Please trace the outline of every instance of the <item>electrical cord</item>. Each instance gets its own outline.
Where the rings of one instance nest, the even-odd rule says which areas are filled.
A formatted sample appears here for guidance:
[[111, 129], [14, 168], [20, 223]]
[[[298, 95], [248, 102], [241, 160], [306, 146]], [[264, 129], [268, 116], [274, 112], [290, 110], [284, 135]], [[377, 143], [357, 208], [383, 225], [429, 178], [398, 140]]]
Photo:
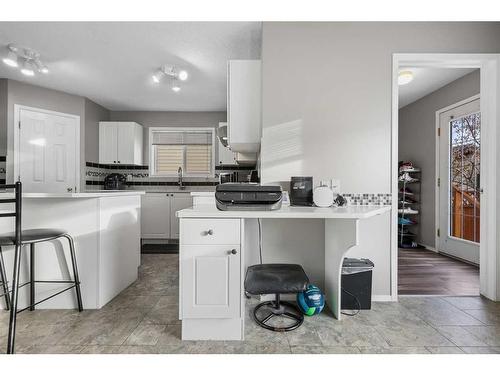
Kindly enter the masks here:
[[359, 299], [353, 294], [343, 288], [341, 288], [342, 292], [344, 292], [349, 295], [353, 297], [358, 307], [356, 312], [351, 314], [352, 313], [348, 313], [341, 311], [341, 314], [349, 316], [353, 316], [357, 315], [360, 311], [361, 309], [361, 305]]

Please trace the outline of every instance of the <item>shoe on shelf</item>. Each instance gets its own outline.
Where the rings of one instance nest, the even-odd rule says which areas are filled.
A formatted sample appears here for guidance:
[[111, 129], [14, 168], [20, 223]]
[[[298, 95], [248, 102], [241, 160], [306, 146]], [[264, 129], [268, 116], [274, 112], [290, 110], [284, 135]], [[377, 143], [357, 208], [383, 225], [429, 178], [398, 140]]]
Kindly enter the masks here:
[[419, 180], [410, 176], [408, 172], [405, 172], [400, 175], [398, 180], [401, 182], [410, 183], [418, 182]]
[[406, 161], [404, 162], [400, 162], [399, 165], [399, 173], [408, 172], [418, 172], [419, 170], [419, 169], [414, 167], [413, 163], [410, 161]]
[[414, 199], [405, 196], [403, 200], [402, 198], [399, 202], [400, 205], [409, 205], [419, 203], [414, 200]]
[[405, 199], [406, 197], [407, 196], [414, 196], [414, 193], [410, 190], [412, 189], [407, 188], [403, 188], [403, 187], [399, 189], [399, 193], [405, 195]]
[[401, 225], [413, 225], [417, 224], [417, 222], [408, 218], [404, 218], [400, 217], [398, 219], [398, 224]]
[[403, 228], [402, 232], [400, 229], [398, 232], [398, 236], [402, 236], [400, 235], [411, 237], [417, 236], [415, 235], [417, 234], [410, 232], [407, 228]]
[[419, 213], [418, 210], [415, 210], [410, 207], [404, 207], [406, 208], [402, 208], [398, 209], [398, 213], [403, 214], [417, 214]]

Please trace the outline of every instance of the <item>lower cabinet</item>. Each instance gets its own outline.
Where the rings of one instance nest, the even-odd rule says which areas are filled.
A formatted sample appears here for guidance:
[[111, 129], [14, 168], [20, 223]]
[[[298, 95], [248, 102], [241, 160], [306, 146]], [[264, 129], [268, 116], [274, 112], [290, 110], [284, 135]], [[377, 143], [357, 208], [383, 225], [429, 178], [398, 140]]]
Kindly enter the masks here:
[[141, 215], [141, 237], [144, 239], [179, 239], [179, 220], [176, 216], [176, 212], [192, 206], [192, 199], [190, 193], [147, 193], [142, 196]]
[[239, 245], [184, 245], [182, 249], [181, 265], [182, 269], [182, 304], [183, 318], [232, 318], [240, 316], [241, 298], [240, 280], [241, 258]]
[[244, 325], [243, 270], [244, 255], [241, 240], [241, 219], [207, 219], [185, 218], [180, 220], [180, 230], [181, 234], [179, 250], [180, 264], [179, 317], [182, 321], [182, 340], [242, 340], [244, 336]]

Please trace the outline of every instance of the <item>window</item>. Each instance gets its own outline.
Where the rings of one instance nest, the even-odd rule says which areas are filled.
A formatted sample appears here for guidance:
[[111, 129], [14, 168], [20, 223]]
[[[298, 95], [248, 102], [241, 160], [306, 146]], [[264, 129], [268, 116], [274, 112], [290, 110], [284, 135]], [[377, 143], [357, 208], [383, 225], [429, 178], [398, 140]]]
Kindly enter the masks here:
[[149, 133], [150, 157], [150, 176], [177, 176], [179, 167], [182, 168], [184, 176], [199, 177], [214, 177], [214, 128], [150, 128]]

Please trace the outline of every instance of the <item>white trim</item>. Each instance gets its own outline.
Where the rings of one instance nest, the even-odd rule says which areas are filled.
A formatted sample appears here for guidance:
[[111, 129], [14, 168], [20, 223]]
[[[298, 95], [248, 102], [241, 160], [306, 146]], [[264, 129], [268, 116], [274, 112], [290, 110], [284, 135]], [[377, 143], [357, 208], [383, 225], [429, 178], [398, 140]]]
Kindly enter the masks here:
[[[438, 130], [440, 127], [440, 118], [441, 114], [471, 102], [475, 100], [480, 99], [480, 94], [477, 94], [470, 97], [440, 109], [435, 112], [435, 143], [435, 156], [436, 154], [435, 163], [435, 231], [435, 248], [437, 252], [441, 251], [440, 246], [440, 238], [437, 234], [437, 229], [440, 228], [440, 220], [441, 222], [440, 213], [440, 190], [437, 183], [440, 176], [440, 138], [438, 135]], [[444, 235], [441, 232], [440, 235]]]
[[372, 295], [372, 302], [390, 302], [394, 301], [393, 297], [390, 295]]
[[215, 152], [216, 154], [215, 135], [216, 129], [213, 127], [148, 127], [148, 158], [149, 168], [148, 170], [150, 178], [162, 178], [177, 177], [177, 173], [173, 174], [154, 174], [154, 160], [152, 142], [153, 132], [158, 131], [170, 132], [181, 131], [194, 131], [205, 132], [210, 131], [212, 136], [212, 155], [211, 170], [209, 175], [203, 174], [193, 174], [183, 173], [183, 177], [211, 178], [215, 177], [215, 165], [216, 161]]
[[20, 173], [19, 168], [20, 136], [19, 131], [20, 111], [25, 110], [69, 118], [75, 120], [77, 126], [76, 133], [75, 146], [76, 150], [75, 155], [75, 176], [76, 178], [75, 183], [76, 193], [81, 189], [81, 169], [80, 160], [81, 154], [80, 143], [81, 125], [80, 116], [71, 114], [53, 111], [39, 108], [16, 104], [14, 104], [14, 123], [12, 124], [13, 128], [13, 139], [14, 137], [12, 152], [13, 175], [11, 179], [11, 182], [17, 181]]
[[[397, 229], [397, 216], [394, 212], [397, 208], [397, 169], [398, 147], [398, 87], [397, 83], [398, 67], [402, 65], [416, 67], [469, 68], [480, 68], [480, 83], [481, 91], [480, 104], [482, 120], [482, 145], [481, 188], [485, 189], [482, 196], [481, 225], [480, 263], [480, 293], [493, 301], [500, 299], [500, 277], [498, 277], [500, 266], [497, 262], [500, 256], [497, 256], [497, 216], [497, 170], [497, 126], [488, 126], [488, 124], [500, 124], [500, 108], [498, 108], [498, 96], [500, 92], [500, 54], [470, 54], [394, 53], [393, 57], [392, 92], [392, 122], [391, 126], [392, 142], [391, 148], [392, 176], [391, 186], [393, 195], [392, 199], [393, 209], [391, 232], [391, 292], [393, 301], [397, 299]], [[489, 160], [485, 164], [484, 160]]]

